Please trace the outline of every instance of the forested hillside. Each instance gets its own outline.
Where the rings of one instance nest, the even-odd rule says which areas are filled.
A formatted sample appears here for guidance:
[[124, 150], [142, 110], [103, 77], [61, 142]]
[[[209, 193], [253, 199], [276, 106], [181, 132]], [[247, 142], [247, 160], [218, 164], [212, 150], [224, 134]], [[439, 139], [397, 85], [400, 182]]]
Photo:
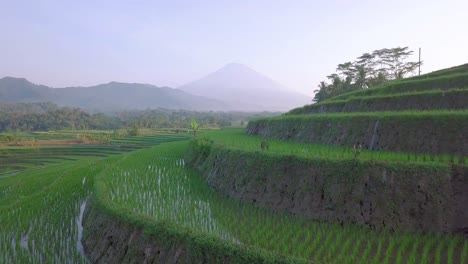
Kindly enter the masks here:
[[124, 111], [111, 114], [107, 114], [99, 113], [91, 114], [78, 108], [60, 107], [52, 103], [49, 102], [45, 103], [26, 103], [12, 104], [0, 103], [0, 132], [7, 131], [41, 131], [67, 129], [79, 130], [82, 129], [92, 129], [103, 130], [133, 127], [146, 128], [190, 128], [190, 121], [195, 118], [202, 127], [222, 127], [234, 125], [242, 125], [248, 121], [251, 117], [262, 117], [277, 115], [273, 113], [213, 112], [202, 112], [178, 110], [163, 109]]

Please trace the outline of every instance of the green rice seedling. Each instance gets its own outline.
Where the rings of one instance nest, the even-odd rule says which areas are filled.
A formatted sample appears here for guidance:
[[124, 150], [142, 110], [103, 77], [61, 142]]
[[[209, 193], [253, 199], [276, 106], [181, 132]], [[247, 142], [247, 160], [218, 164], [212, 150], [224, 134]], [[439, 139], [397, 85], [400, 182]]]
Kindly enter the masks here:
[[407, 263], [409, 263], [413, 264], [417, 263], [418, 251], [420, 248], [420, 246], [423, 242], [421, 240], [417, 239], [416, 241], [412, 243], [411, 250], [408, 259]]
[[[291, 155], [308, 158], [339, 159], [355, 159], [355, 153], [352, 146], [347, 147], [315, 144], [299, 143], [277, 140], [269, 139], [269, 152], [278, 154]], [[214, 144], [234, 149], [241, 149], [247, 151], [259, 151], [259, 147], [264, 138], [256, 136], [250, 136], [240, 129], [225, 129], [227, 130], [204, 132], [203, 135], [214, 141]], [[374, 160], [394, 162], [429, 163], [440, 163], [446, 165], [450, 160], [450, 156], [446, 155], [433, 155], [430, 160], [421, 157], [427, 154], [416, 154], [380, 151], [373, 151], [362, 149], [359, 154], [359, 160]]]
[[[357, 241], [354, 241], [355, 237], [354, 236], [350, 236], [341, 246], [340, 244], [341, 250], [341, 251], [339, 255], [337, 253], [334, 257], [330, 258], [331, 261], [335, 261], [340, 263], [344, 263], [346, 260], [347, 253], [350, 248], [352, 247], [352, 243]], [[360, 240], [358, 240], [355, 246], [359, 246], [360, 242]], [[352, 257], [352, 254], [348, 254], [351, 255]]]
[[468, 261], [468, 241], [465, 240], [463, 243], [462, 251], [460, 259], [460, 263], [467, 263]]
[[[375, 237], [371, 237], [370, 240], [368, 237], [364, 237], [365, 242], [364, 243], [365, 246], [361, 256], [360, 259], [361, 262], [369, 262], [369, 257], [371, 253], [372, 249], [376, 244], [375, 242], [376, 238]], [[358, 247], [354, 247], [353, 252], [351, 255], [357, 254], [359, 252], [359, 248]]]
[[[400, 253], [402, 263], [408, 259], [420, 259], [422, 253], [415, 250], [409, 250], [409, 246], [420, 243], [423, 249], [427, 240], [429, 244], [437, 237], [432, 234], [422, 234], [414, 233], [404, 234], [399, 232], [375, 231], [359, 226], [319, 222], [301, 217], [288, 215], [282, 212], [263, 209], [255, 206], [253, 201], [241, 201], [224, 196], [210, 189], [205, 179], [186, 166], [183, 156], [188, 143], [178, 141], [177, 143], [163, 144], [155, 148], [141, 150], [106, 160], [102, 171], [96, 178], [96, 198], [102, 200], [105, 205], [126, 212], [131, 211], [133, 215], [157, 222], [171, 222], [200, 236], [214, 236], [228, 243], [232, 243], [260, 249], [282, 256], [295, 256], [315, 262], [335, 262], [339, 260], [367, 263], [395, 262]], [[453, 247], [455, 254], [460, 254], [461, 248], [449, 243], [456, 236], [446, 236], [446, 248]], [[258, 145], [252, 143], [253, 147], [258, 149]], [[270, 150], [275, 146], [271, 143]]]
[[[123, 151], [107, 146], [68, 146], [66, 147], [15, 147], [0, 148], [0, 162], [13, 157], [17, 164], [29, 164], [23, 171], [13, 170], [14, 174], [6, 175], [0, 174], [0, 222], [2, 226], [0, 230], [0, 263], [87, 263], [81, 244], [81, 220], [87, 199], [91, 193], [95, 175], [103, 168], [102, 157], [113, 155]], [[166, 141], [180, 140], [180, 138], [168, 138], [161, 141], [154, 140], [153, 145]], [[65, 156], [74, 158], [64, 158]]]
[[396, 263], [403, 263], [404, 261], [404, 255], [407, 251], [407, 250], [410, 245], [410, 243], [414, 243], [414, 245], [417, 245], [413, 239], [410, 239], [413, 237], [408, 236], [404, 235], [406, 236], [403, 236], [402, 241], [400, 241], [399, 246], [397, 250]]
[[452, 263], [456, 262], [454, 260], [455, 248], [457, 248], [462, 245], [462, 241], [461, 238], [457, 238], [459, 239], [453, 239], [448, 242], [449, 243], [447, 253], [447, 263]]
[[[374, 256], [371, 256], [372, 262], [373, 263], [382, 263], [381, 260], [382, 253], [384, 249], [383, 248], [384, 240], [381, 240], [377, 241], [377, 247], [376, 252]], [[366, 250], [365, 254], [366, 253], [370, 254], [371, 251], [373, 246], [372, 244], [368, 244]], [[366, 258], [362, 258], [361, 262], [366, 262]]]
[[435, 257], [435, 263], [441, 263], [442, 259], [442, 253], [444, 249], [445, 245], [444, 241], [442, 238], [441, 241], [438, 241], [436, 246]]
[[436, 243], [436, 238], [435, 240], [434, 238], [429, 241], [426, 241], [423, 248], [423, 253], [421, 257], [421, 263], [429, 263], [430, 253], [433, 248], [434, 247]]

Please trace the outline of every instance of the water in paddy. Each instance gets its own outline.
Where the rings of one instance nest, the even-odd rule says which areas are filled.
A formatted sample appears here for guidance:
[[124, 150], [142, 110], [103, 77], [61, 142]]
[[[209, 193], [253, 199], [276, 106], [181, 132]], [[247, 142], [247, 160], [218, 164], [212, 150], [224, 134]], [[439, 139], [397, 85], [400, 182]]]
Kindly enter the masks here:
[[158, 220], [169, 220], [178, 224], [192, 229], [199, 232], [214, 234], [226, 240], [238, 243], [240, 242], [223, 228], [218, 222], [214, 216], [211, 208], [210, 200], [198, 194], [191, 183], [187, 170], [185, 170], [185, 163], [183, 159], [176, 159], [169, 157], [160, 156], [156, 157], [154, 161], [141, 167], [130, 170], [128, 168], [114, 169], [108, 183], [111, 187], [109, 198], [119, 204], [123, 204], [132, 208], [134, 212], [151, 216]]

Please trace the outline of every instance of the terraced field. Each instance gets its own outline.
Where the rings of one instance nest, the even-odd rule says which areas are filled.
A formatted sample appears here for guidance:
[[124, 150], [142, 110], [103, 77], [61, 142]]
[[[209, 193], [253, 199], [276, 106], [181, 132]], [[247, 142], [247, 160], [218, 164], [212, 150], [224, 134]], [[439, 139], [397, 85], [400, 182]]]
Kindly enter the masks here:
[[[199, 241], [185, 241], [190, 247], [199, 248], [199, 252], [189, 252], [194, 256], [207, 249], [193, 243], [200, 243], [208, 248], [211, 237], [215, 237], [219, 244], [232, 243], [243, 249], [247, 259], [252, 252], [265, 251], [274, 254], [271, 260], [300, 263], [310, 261], [328, 263], [466, 263], [468, 254], [468, 242], [460, 236], [379, 231], [374, 231], [367, 228], [354, 225], [329, 224], [256, 207], [251, 204], [227, 198], [209, 188], [206, 182], [195, 172], [187, 168], [183, 158], [188, 143], [170, 143], [157, 148], [140, 151], [110, 161], [96, 180], [98, 202], [118, 214], [131, 215], [130, 220], [135, 222], [145, 218], [146, 229], [151, 230], [153, 225], [166, 225], [166, 229], [171, 230], [172, 226], [168, 223], [176, 224], [178, 230], [173, 232], [198, 236]], [[208, 134], [213, 138], [230, 137], [222, 132]], [[91, 249], [96, 245], [90, 244]]]
[[[168, 263], [468, 263], [467, 217], [468, 181], [466, 162], [468, 146], [468, 105], [456, 101], [466, 96], [468, 65], [462, 65], [427, 75], [389, 83], [380, 87], [342, 95], [318, 105], [305, 106], [280, 117], [252, 120], [246, 130], [230, 129], [219, 131], [200, 132], [199, 139], [188, 142], [189, 135], [146, 130], [142, 136], [107, 140], [107, 144], [45, 147], [9, 146], [0, 149], [0, 263]], [[45, 139], [76, 139], [76, 132], [69, 131], [53, 135], [40, 135]], [[421, 101], [426, 100], [443, 102], [435, 107]]]
[[[174, 139], [183, 140], [189, 137], [185, 134], [167, 134], [157, 131], [152, 134], [148, 134], [143, 136], [122, 138], [110, 140], [107, 144], [87, 145], [44, 146], [34, 147], [26, 146], [8, 147], [0, 147], [0, 177], [13, 174], [29, 168], [42, 168], [49, 164], [56, 164], [65, 161], [75, 161], [85, 157], [105, 157], [111, 155], [135, 150], [156, 145], [169, 139], [174, 140]], [[57, 143], [55, 136], [60, 139], [70, 139], [69, 132], [54, 133], [53, 131], [50, 135], [44, 133], [40, 139], [45, 141], [52, 139]], [[78, 133], [75, 130], [74, 134]]]
[[17, 147], [0, 148], [1, 153], [0, 164], [11, 169], [7, 172], [3, 168], [3, 173], [0, 177], [0, 226], [0, 263], [86, 263], [81, 242], [82, 229], [81, 224], [82, 215], [92, 189], [95, 175], [104, 167], [103, 158], [121, 153], [156, 145], [165, 142], [186, 140], [188, 136], [182, 135], [156, 133], [152, 136], [133, 137], [117, 140], [108, 145], [57, 147]]
[[302, 114], [345, 112], [389, 111], [422, 110], [436, 109], [459, 110], [466, 109], [468, 98], [468, 64], [455, 67], [435, 72], [417, 77], [410, 78], [399, 81], [395, 81], [370, 89], [361, 90], [340, 95], [320, 103], [313, 104], [291, 110], [287, 114], [293, 115]]
[[[465, 164], [467, 157], [446, 154], [434, 155], [422, 153], [397, 152], [385, 151], [374, 151], [367, 149], [363, 149], [357, 153], [353, 145], [342, 146], [321, 144], [311, 144], [265, 138], [260, 136], [250, 136], [242, 129], [233, 128], [235, 129], [227, 129], [221, 132], [216, 131], [202, 133], [202, 138], [212, 141], [218, 145], [232, 149], [255, 152], [256, 151], [261, 151], [265, 153], [270, 153], [286, 155], [292, 155], [307, 158], [316, 158], [325, 157], [328, 159], [352, 159], [357, 158], [364, 161], [379, 161], [400, 162], [405, 163], [409, 162], [413, 163], [440, 164], [446, 165], [448, 163]], [[262, 143], [267, 144], [267, 148], [262, 149]]]

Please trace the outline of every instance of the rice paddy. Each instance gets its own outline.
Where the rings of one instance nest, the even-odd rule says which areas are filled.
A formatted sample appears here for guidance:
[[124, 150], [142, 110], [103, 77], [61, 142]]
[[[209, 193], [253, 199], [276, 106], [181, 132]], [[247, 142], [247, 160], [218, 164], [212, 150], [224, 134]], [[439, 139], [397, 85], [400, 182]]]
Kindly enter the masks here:
[[[361, 226], [332, 224], [289, 215], [282, 212], [258, 208], [251, 204], [226, 197], [212, 190], [201, 176], [187, 167], [183, 157], [187, 147], [188, 134], [170, 134], [158, 133], [112, 140], [108, 144], [90, 145], [38, 147], [0, 147], [0, 212], [0, 263], [88, 263], [81, 244], [83, 211], [91, 194], [111, 206], [155, 222], [169, 222], [203, 237], [215, 237], [221, 243], [229, 243], [243, 247], [259, 249], [282, 257], [322, 263], [468, 263], [468, 241], [461, 236], [444, 234], [405, 233], [398, 231], [375, 231]], [[267, 139], [245, 135], [240, 129], [229, 129], [222, 131], [205, 131], [200, 134], [201, 139], [232, 148], [238, 148], [248, 151], [267, 151], [279, 154], [344, 159], [353, 158], [355, 154], [351, 148], [346, 148], [268, 140], [268, 149], [261, 150], [261, 143]], [[360, 155], [360, 159], [408, 162], [420, 162], [447, 163], [448, 156], [430, 156], [385, 152], [375, 153], [364, 151]]]
[[[351, 146], [346, 147], [330, 145], [311, 144], [291, 142], [265, 138], [258, 136], [252, 136], [248, 135], [241, 129], [229, 129], [222, 131], [203, 132], [200, 137], [212, 141], [216, 144], [231, 148], [239, 149], [247, 151], [264, 151], [277, 154], [301, 156], [307, 158], [347, 159], [352, 159], [356, 158], [356, 150]], [[359, 153], [358, 158], [362, 160], [401, 162], [430, 163], [438, 164], [459, 163], [465, 163], [465, 157], [455, 157], [452, 155], [435, 155], [397, 152], [381, 151], [373, 151], [364, 149]], [[268, 149], [260, 147], [264, 141], [268, 144]]]
[[119, 160], [110, 161], [97, 179], [97, 188], [98, 199], [104, 199], [117, 208], [126, 208], [143, 217], [150, 217], [156, 221], [170, 221], [203, 235], [215, 236], [227, 243], [233, 243], [262, 249], [283, 256], [299, 257], [306, 260], [329, 263], [466, 263], [467, 247], [468, 242], [462, 236], [394, 232], [388, 231], [374, 231], [363, 227], [348, 225], [330, 224], [292, 216], [270, 210], [260, 209], [249, 204], [225, 197], [211, 190], [200, 176], [185, 167], [183, 156], [187, 142], [166, 144], [154, 149], [149, 149], [130, 154]]
[[156, 145], [163, 142], [185, 140], [187, 135], [159, 135], [135, 137], [119, 140], [108, 145], [53, 147], [14, 147], [0, 148], [0, 165], [4, 167], [14, 165], [10, 172], [3, 170], [0, 179], [0, 263], [87, 263], [81, 243], [81, 220], [84, 208], [93, 188], [94, 176], [103, 168], [102, 158], [108, 156]]
[[[49, 146], [42, 146], [34, 147], [34, 146], [0, 147], [0, 177], [21, 171], [30, 168], [42, 168], [48, 164], [56, 164], [65, 161], [69, 161], [78, 160], [83, 157], [105, 157], [111, 155], [122, 153], [159, 144], [168, 140], [187, 140], [188, 134], [172, 134], [157, 132], [156, 133], [130, 137], [114, 139], [110, 140], [107, 144], [83, 145]], [[69, 133], [63, 132], [58, 133], [52, 132], [52, 135], [44, 135], [44, 138], [53, 139], [53, 135], [59, 135], [60, 138]]]

